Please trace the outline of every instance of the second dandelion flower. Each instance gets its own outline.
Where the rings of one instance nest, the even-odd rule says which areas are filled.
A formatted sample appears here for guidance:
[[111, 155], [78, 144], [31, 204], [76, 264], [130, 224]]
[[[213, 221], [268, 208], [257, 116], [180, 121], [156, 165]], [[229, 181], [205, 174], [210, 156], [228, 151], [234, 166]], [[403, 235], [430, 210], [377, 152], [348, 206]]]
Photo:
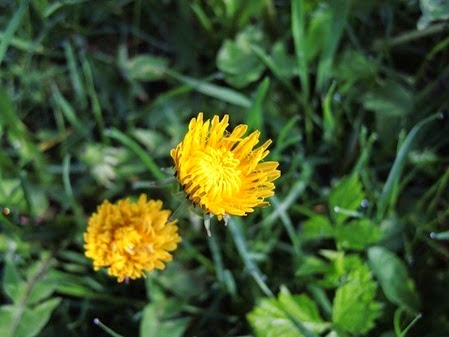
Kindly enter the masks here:
[[189, 199], [196, 205], [201, 207], [208, 214], [216, 215], [220, 220], [230, 215], [244, 216], [253, 211], [257, 207], [263, 207], [269, 205], [265, 199], [273, 195], [275, 187], [273, 181], [280, 177], [280, 172], [277, 168], [279, 163], [275, 161], [262, 161], [270, 153], [267, 149], [272, 141], [268, 140], [258, 147], [254, 148], [259, 142], [260, 131], [255, 131], [245, 137], [249, 126], [242, 124], [237, 126], [232, 132], [228, 132], [229, 116], [225, 115], [221, 120], [217, 115], [210, 120], [203, 120], [203, 114], [199, 113], [197, 117], [191, 120], [185, 137], [170, 154], [174, 161], [175, 175]]

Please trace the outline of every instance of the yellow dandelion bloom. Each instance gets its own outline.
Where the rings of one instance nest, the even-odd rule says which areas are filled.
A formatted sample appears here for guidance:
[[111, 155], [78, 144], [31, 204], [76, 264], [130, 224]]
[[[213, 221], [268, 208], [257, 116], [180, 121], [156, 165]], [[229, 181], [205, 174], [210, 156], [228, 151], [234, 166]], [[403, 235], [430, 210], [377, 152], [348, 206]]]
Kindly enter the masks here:
[[112, 276], [116, 276], [119, 283], [128, 278], [134, 279], [144, 276], [143, 270], [151, 271], [166, 268], [164, 263], [173, 260], [170, 252], [175, 250], [181, 239], [177, 232], [176, 220], [168, 221], [171, 211], [162, 209], [162, 201], [147, 200], [147, 196], [143, 193], [136, 202], [132, 202], [128, 199], [121, 199], [115, 205], [106, 200], [98, 207], [96, 212], [89, 218], [87, 231], [84, 235], [85, 245], [85, 255], [93, 260], [93, 265], [95, 270], [105, 267], [109, 267], [108, 273]]
[[276, 169], [280, 163], [273, 161], [261, 162], [270, 153], [267, 149], [271, 143], [270, 139], [254, 150], [259, 141], [260, 132], [256, 131], [245, 137], [248, 126], [243, 124], [239, 125], [230, 133], [226, 131], [230, 117], [226, 115], [221, 119], [215, 115], [212, 120], [203, 121], [203, 114], [199, 113], [198, 117], [192, 119], [189, 125], [189, 129], [181, 143], [170, 153], [175, 165], [175, 174], [188, 197], [193, 203], [200, 206], [205, 212], [216, 215], [220, 220], [229, 215], [244, 216], [253, 211], [255, 207], [263, 207], [268, 205], [264, 198], [272, 196], [275, 188], [273, 181], [280, 177], [280, 171]]

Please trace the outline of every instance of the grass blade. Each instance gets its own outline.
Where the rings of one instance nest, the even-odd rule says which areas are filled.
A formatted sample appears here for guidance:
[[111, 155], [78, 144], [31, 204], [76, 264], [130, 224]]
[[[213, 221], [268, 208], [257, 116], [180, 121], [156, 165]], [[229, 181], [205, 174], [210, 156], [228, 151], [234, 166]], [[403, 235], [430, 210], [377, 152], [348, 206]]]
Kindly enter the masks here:
[[292, 0], [292, 5], [291, 18], [292, 26], [291, 26], [295, 49], [295, 53], [297, 61], [299, 73], [305, 103], [308, 99], [310, 94], [309, 81], [309, 75], [308, 63], [306, 57], [305, 34], [306, 36], [305, 27], [305, 4], [304, 0]]
[[76, 100], [80, 105], [83, 109], [87, 106], [87, 102], [86, 98], [85, 89], [82, 81], [80, 76], [80, 72], [77, 64], [75, 55], [72, 47], [70, 43], [66, 42], [64, 45], [64, 50], [66, 59], [69, 71], [71, 82], [76, 96]]
[[327, 36], [327, 42], [324, 46], [325, 48], [321, 55], [318, 67], [317, 82], [316, 87], [318, 92], [322, 91], [327, 81], [332, 74], [331, 69], [335, 54], [343, 32], [346, 25], [350, 6], [350, 0], [336, 0], [329, 2], [332, 10], [332, 19]]
[[21, 22], [26, 10], [27, 11], [29, 0], [21, 2], [20, 6], [9, 23], [3, 36], [0, 42], [0, 65], [1, 65], [7, 50], [12, 41], [14, 34], [19, 26]]
[[235, 244], [238, 252], [242, 259], [246, 268], [249, 272], [265, 295], [269, 297], [274, 297], [274, 295], [266, 284], [263, 280], [262, 274], [260, 270], [251, 257], [247, 247], [245, 239], [237, 223], [234, 223], [238, 220], [231, 218], [228, 222], [228, 226], [230, 230]]
[[78, 132], [85, 137], [88, 135], [88, 130], [84, 124], [78, 119], [75, 110], [71, 104], [67, 101], [61, 93], [59, 89], [56, 85], [52, 85], [52, 91], [53, 99], [57, 107], [59, 107], [62, 112], [66, 118], [70, 123], [76, 130]]
[[239, 106], [246, 108], [251, 107], [251, 100], [242, 94], [236, 91], [229, 88], [219, 86], [186, 76], [180, 74], [174, 71], [166, 69], [166, 73], [179, 81], [189, 85], [195, 90], [208, 96]]
[[428, 124], [437, 119], [442, 119], [442, 113], [437, 113], [426, 118], [415, 125], [409, 133], [399, 150], [382, 191], [379, 201], [377, 213], [377, 220], [380, 221], [385, 214], [388, 208], [394, 204], [395, 200], [393, 200], [393, 192], [399, 182], [399, 180], [409, 152], [418, 133]]
[[[22, 38], [12, 37], [10, 41], [9, 45], [20, 50], [30, 53], [43, 54], [45, 50], [44, 51], [44, 46], [41, 44], [35, 44], [34, 42], [23, 39]], [[7, 34], [3, 32], [0, 32], [0, 41], [2, 41], [7, 38]]]
[[256, 96], [252, 105], [248, 112], [248, 116], [246, 122], [250, 129], [255, 129], [260, 130], [262, 129], [263, 121], [262, 106], [267, 93], [269, 88], [270, 82], [269, 78], [265, 78], [259, 86]]
[[166, 177], [164, 173], [160, 169], [160, 168], [155, 162], [138, 143], [120, 131], [116, 129], [109, 129], [105, 131], [105, 135], [116, 140], [117, 140], [134, 152], [142, 161], [153, 175], [156, 179], [162, 179]]
[[100, 100], [95, 89], [94, 81], [93, 77], [92, 68], [89, 61], [83, 52], [81, 55], [82, 68], [84, 76], [86, 80], [86, 89], [91, 101], [91, 106], [92, 112], [101, 135], [102, 135], [102, 140], [106, 143], [106, 139], [104, 136], [104, 132], [105, 124], [101, 108]]
[[312, 122], [313, 112], [309, 103], [310, 94], [309, 73], [309, 67], [307, 58], [306, 41], [306, 16], [305, 0], [292, 0], [291, 21], [291, 28], [299, 74], [299, 78], [301, 83], [301, 91], [299, 96], [299, 100], [302, 106], [304, 113], [304, 119], [306, 138], [307, 144], [311, 146], [313, 137], [313, 120]]
[[[312, 169], [309, 165], [305, 165], [300, 179], [291, 187], [290, 191], [283, 201], [278, 203], [278, 207], [274, 208], [273, 212], [262, 221], [262, 226], [269, 226], [279, 218], [286, 214], [287, 210], [291, 207], [296, 200], [302, 193], [308, 185], [310, 180], [312, 176]], [[290, 229], [287, 229], [292, 236], [293, 234]], [[295, 242], [294, 237], [291, 237], [292, 241]]]

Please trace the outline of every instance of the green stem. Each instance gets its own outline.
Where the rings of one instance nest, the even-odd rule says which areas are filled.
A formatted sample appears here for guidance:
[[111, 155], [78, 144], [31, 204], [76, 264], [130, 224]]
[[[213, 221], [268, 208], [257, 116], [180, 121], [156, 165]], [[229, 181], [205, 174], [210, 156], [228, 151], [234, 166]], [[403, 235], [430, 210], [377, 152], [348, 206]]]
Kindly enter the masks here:
[[449, 28], [449, 25], [444, 22], [443, 23], [435, 24], [426, 28], [427, 29], [409, 31], [395, 37], [389, 40], [375, 40], [373, 44], [373, 50], [381, 50], [384, 46], [389, 48], [403, 44], [408, 43], [412, 41], [445, 31]]
[[99, 326], [100, 328], [111, 336], [114, 337], [125, 337], [117, 333], [110, 328], [105, 325], [97, 318], [96, 317], [93, 321], [94, 324]]
[[230, 219], [228, 222], [228, 226], [230, 230], [236, 246], [237, 250], [243, 261], [246, 268], [250, 273], [253, 278], [265, 295], [269, 297], [274, 297], [274, 295], [262, 278], [262, 273], [258, 267], [253, 261], [248, 250], [245, 240], [242, 233], [239, 228], [234, 219]]

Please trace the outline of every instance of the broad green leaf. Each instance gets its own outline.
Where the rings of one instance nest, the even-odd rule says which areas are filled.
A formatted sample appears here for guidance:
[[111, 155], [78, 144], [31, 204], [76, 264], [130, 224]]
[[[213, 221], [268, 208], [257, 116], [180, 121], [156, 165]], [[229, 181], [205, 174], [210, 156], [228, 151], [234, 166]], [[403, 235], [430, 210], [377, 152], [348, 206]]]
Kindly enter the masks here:
[[324, 336], [327, 337], [349, 337], [349, 335], [343, 331], [342, 330], [336, 331], [335, 330], [331, 330], [327, 335]]
[[225, 75], [225, 80], [230, 84], [236, 88], [242, 88], [251, 83], [259, 79], [265, 67], [259, 58], [254, 52], [251, 47], [252, 44], [257, 45], [262, 44], [263, 35], [260, 29], [253, 26], [250, 26], [239, 33], [234, 41], [226, 40], [221, 47], [217, 55], [217, 66]]
[[47, 323], [53, 311], [59, 304], [61, 300], [60, 298], [53, 298], [38, 305], [33, 308], [24, 307], [24, 309], [19, 306], [15, 306], [9, 305], [0, 307], [0, 335], [3, 337], [36, 337]]
[[276, 70], [275, 74], [282, 78], [288, 79], [294, 76], [298, 73], [297, 65], [293, 56], [287, 52], [285, 45], [281, 42], [277, 42], [272, 46], [271, 56], [271, 60]]
[[308, 256], [306, 257], [305, 257], [300, 266], [297, 270], [296, 273], [297, 276], [307, 276], [311, 275], [318, 274], [328, 273], [332, 271], [332, 265], [322, 259], [319, 258], [314, 256]]
[[363, 264], [348, 274], [344, 284], [337, 289], [333, 303], [333, 307], [332, 320], [335, 325], [348, 332], [355, 334], [364, 334], [374, 327], [374, 321], [380, 314], [380, 303], [374, 301], [376, 293], [377, 284], [372, 278], [370, 271], [367, 265]]
[[[343, 222], [350, 217], [347, 213], [352, 211], [356, 211], [360, 206], [361, 203], [364, 198], [364, 194], [362, 190], [362, 186], [359, 179], [358, 175], [354, 174], [353, 175], [346, 177], [341, 180], [333, 187], [329, 197], [329, 205], [331, 214], [337, 225]], [[340, 213], [340, 210], [345, 211]]]
[[419, 311], [420, 303], [413, 280], [408, 275], [407, 269], [402, 260], [398, 258], [395, 254], [385, 248], [375, 246], [377, 247], [371, 247], [368, 251], [369, 262], [375, 275], [378, 280], [385, 295], [391, 302], [402, 307], [411, 313], [415, 314]]
[[138, 55], [127, 62], [125, 67], [128, 72], [129, 78], [134, 80], [149, 81], [153, 81], [162, 79], [165, 75], [166, 70], [168, 66], [168, 62], [165, 58], [148, 55]]
[[327, 328], [328, 324], [322, 320], [317, 307], [315, 303], [305, 294], [297, 295], [293, 296], [285, 286], [282, 286], [279, 293], [278, 298], [279, 303], [282, 307], [282, 309], [286, 311], [290, 317], [303, 324], [305, 328], [313, 332], [320, 333]]
[[[164, 313], [171, 311], [166, 308], [170, 304], [170, 300], [164, 303], [164, 307], [160, 307], [157, 303], [151, 303], [146, 306], [143, 311], [143, 315], [140, 327], [140, 337], [157, 337], [162, 336], [181, 337], [186, 329], [189, 322], [189, 318], [163, 318]], [[175, 302], [175, 306], [179, 307], [179, 303]]]
[[5, 262], [4, 272], [3, 279], [3, 287], [4, 291], [14, 303], [18, 303], [24, 296], [26, 292], [26, 284], [21, 277], [9, 253], [6, 257]]
[[376, 242], [380, 239], [381, 234], [380, 227], [378, 226], [368, 219], [356, 219], [344, 224], [338, 225], [335, 229], [335, 236], [337, 244], [340, 248], [346, 249], [363, 250], [367, 245], [372, 244]]
[[445, 20], [449, 20], [449, 2], [445, 0], [420, 0], [420, 6], [422, 15], [418, 21], [417, 26], [419, 30], [427, 28], [432, 21]]
[[27, 301], [27, 305], [31, 305], [39, 302], [49, 297], [53, 293], [57, 286], [55, 281], [46, 276], [50, 274], [44, 273], [46, 274], [39, 278], [34, 284], [32, 288]]
[[14, 305], [4, 305], [0, 307], [0, 336], [5, 337], [10, 337], [12, 332], [12, 326], [17, 309]]
[[324, 216], [320, 215], [315, 215], [309, 219], [303, 224], [301, 238], [306, 241], [311, 240], [321, 239], [332, 238], [334, 234], [334, 230], [328, 218]]
[[[227, 0], [222, 2], [225, 7], [227, 20], [234, 26], [234, 28], [244, 27], [248, 25], [251, 18], [255, 17], [259, 17], [263, 8], [267, 3], [263, 0], [243, 1], [237, 0]], [[209, 2], [213, 4], [215, 2]]]
[[278, 299], [272, 298], [265, 298], [246, 316], [257, 337], [274, 337], [278, 336], [289, 337], [316, 336], [315, 333], [322, 333], [330, 324], [322, 320], [316, 305], [307, 295], [298, 295], [292, 296], [286, 288], [282, 286]]

